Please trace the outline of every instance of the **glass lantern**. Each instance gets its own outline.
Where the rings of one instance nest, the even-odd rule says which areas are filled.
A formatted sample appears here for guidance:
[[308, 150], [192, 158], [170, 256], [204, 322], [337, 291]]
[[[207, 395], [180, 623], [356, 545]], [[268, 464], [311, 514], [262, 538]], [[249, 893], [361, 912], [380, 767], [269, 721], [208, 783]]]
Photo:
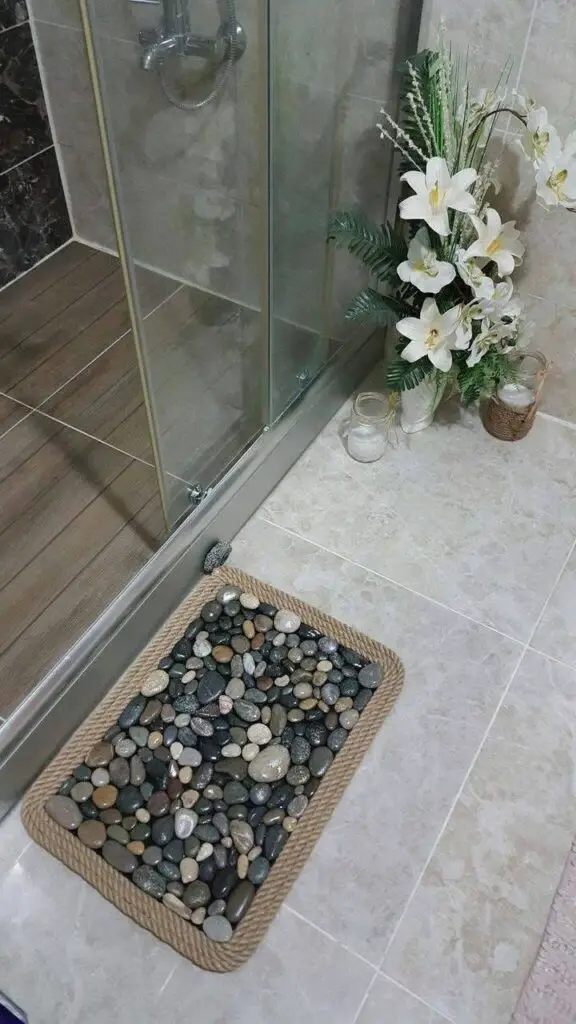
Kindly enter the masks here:
[[376, 392], [366, 392], [360, 394], [355, 398], [346, 441], [348, 454], [356, 461], [364, 463], [375, 462], [382, 457], [389, 443], [389, 434], [391, 422], [391, 412], [388, 397]]

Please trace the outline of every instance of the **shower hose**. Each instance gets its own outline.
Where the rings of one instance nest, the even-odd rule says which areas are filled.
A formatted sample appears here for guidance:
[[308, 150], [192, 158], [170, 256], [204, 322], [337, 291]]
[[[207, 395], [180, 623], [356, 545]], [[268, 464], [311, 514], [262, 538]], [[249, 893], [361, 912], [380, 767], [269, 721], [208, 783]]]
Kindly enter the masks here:
[[182, 99], [176, 95], [167, 79], [165, 65], [161, 66], [160, 75], [161, 83], [164, 94], [170, 103], [183, 110], [192, 111], [201, 109], [213, 101], [221, 92], [232, 71], [235, 62], [237, 29], [237, 21], [235, 0], [225, 0], [227, 11], [227, 25], [228, 31], [225, 38], [226, 46], [226, 55], [217, 70], [214, 82], [210, 92], [199, 100], [188, 99]]

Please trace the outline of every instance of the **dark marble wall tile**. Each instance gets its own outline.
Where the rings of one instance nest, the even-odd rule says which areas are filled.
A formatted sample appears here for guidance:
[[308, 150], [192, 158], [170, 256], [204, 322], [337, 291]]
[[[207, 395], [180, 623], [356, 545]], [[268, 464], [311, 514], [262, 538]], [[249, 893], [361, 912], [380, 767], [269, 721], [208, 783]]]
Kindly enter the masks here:
[[28, 16], [26, 0], [0, 0], [0, 31], [18, 24], [27, 20]]
[[0, 176], [0, 285], [5, 284], [49, 254], [71, 237], [71, 230], [55, 152], [53, 147]]
[[27, 22], [0, 34], [0, 172], [7, 170], [50, 145], [52, 141], [37, 62], [29, 24]]

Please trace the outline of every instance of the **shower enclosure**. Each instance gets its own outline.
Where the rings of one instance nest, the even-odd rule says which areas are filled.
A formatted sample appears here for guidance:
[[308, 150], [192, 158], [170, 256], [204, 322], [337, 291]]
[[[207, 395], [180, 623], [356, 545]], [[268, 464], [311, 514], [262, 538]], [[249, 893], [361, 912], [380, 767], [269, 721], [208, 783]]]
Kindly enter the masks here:
[[[382, 339], [345, 323], [344, 308], [363, 282], [356, 262], [326, 244], [328, 213], [337, 207], [360, 207], [372, 218], [386, 215], [392, 158], [374, 126], [381, 103], [394, 106], [398, 63], [417, 43], [421, 3], [380, 3], [374, 0], [116, 0], [79, 0], [80, 16], [68, 29], [83, 33], [114, 227], [106, 246], [120, 255], [168, 534], [165, 544], [0, 732], [0, 806], [12, 798], [95, 703], [192, 584], [208, 548], [219, 538], [230, 540], [382, 353]], [[67, 150], [94, 152], [90, 123], [77, 113]], [[46, 23], [58, 28], [71, 7], [63, 0], [50, 0]], [[73, 80], [66, 91], [66, 66], [58, 65], [63, 104], [79, 100]], [[104, 214], [93, 224], [95, 237], [102, 234]], [[100, 152], [90, 168], [94, 175], [101, 161]]]

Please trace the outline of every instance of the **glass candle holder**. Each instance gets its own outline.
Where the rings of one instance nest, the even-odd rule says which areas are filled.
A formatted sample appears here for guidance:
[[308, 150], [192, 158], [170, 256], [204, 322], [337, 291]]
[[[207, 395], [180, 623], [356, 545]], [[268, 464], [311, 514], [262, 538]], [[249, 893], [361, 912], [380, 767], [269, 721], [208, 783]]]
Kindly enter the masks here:
[[537, 402], [548, 371], [548, 364], [544, 355], [537, 351], [525, 353], [514, 363], [518, 374], [515, 381], [504, 384], [497, 392], [497, 399], [502, 403], [512, 409], [520, 411], [524, 411]]
[[390, 409], [388, 399], [385, 395], [374, 392], [366, 392], [358, 395], [355, 399], [347, 434], [347, 452], [354, 460], [364, 463], [375, 462], [383, 456], [388, 444], [388, 435], [390, 427]]

